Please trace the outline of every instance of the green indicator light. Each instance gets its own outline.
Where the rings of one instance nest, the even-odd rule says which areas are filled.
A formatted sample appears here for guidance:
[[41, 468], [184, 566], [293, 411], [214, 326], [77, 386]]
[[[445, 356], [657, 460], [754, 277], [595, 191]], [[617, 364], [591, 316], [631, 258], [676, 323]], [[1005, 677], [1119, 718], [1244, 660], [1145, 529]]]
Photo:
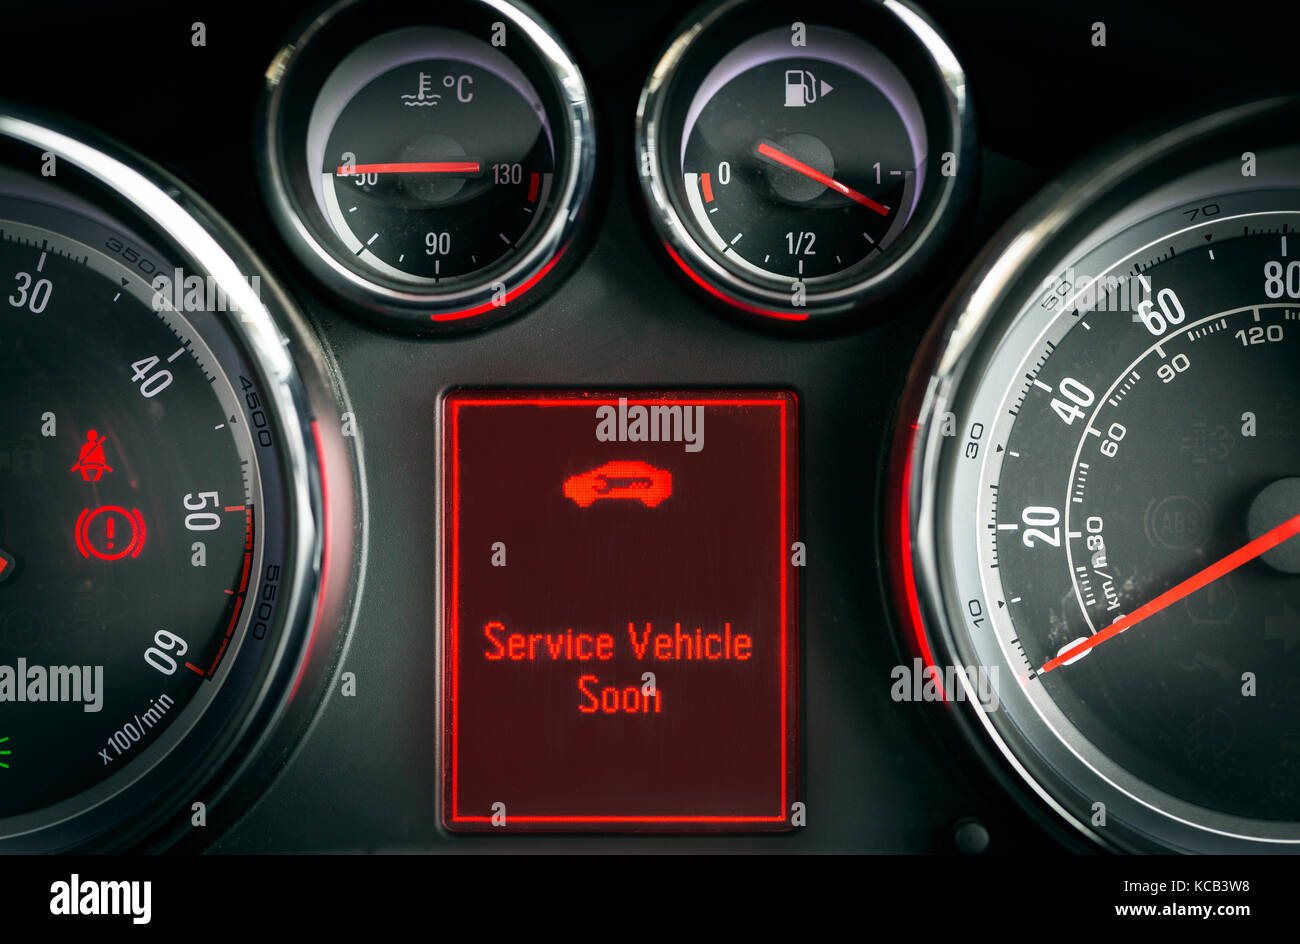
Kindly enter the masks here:
[[[7, 749], [0, 749], [0, 756], [7, 756], [11, 754], [11, 751]], [[6, 762], [0, 760], [0, 768], [8, 769], [10, 765]], [[6, 737], [0, 737], [0, 744], [8, 742], [10, 738]]]

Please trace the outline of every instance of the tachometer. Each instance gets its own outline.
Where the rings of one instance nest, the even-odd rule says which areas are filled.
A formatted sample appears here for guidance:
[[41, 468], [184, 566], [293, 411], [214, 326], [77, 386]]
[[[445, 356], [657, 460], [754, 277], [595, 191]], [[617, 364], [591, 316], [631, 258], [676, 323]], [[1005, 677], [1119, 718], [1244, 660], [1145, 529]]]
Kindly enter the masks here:
[[[1295, 112], [1259, 106], [1219, 115], [1128, 153], [1132, 161], [1075, 181], [1096, 203], [1040, 206], [1015, 223], [1013, 245], [983, 268], [954, 303], [962, 327], [945, 338], [933, 375], [916, 378], [927, 397], [908, 451], [910, 527], [921, 616], [939, 657], [963, 670], [949, 677], [959, 697], [977, 674], [994, 696], [979, 717], [1019, 770], [1083, 831], [1116, 848], [1197, 851], [1300, 848], [1300, 740], [1300, 390], [1295, 369], [1300, 353], [1300, 151], [1285, 143]], [[1024, 233], [1045, 234], [1026, 252]]]
[[[19, 118], [0, 115], [0, 325], [7, 362], [0, 384], [0, 848], [26, 851], [134, 844], [169, 818], [185, 817], [194, 801], [215, 807], [238, 768], [247, 770], [258, 746], [277, 734], [270, 721], [284, 717], [291, 687], [318, 674], [347, 577], [349, 554], [324, 562], [323, 476], [332, 465], [336, 500], [347, 509], [352, 479], [335, 432], [338, 412], [318, 362], [270, 277], [180, 187], [112, 151]], [[326, 607], [320, 582], [333, 574], [333, 605]], [[54, 183], [32, 172], [55, 166]]]
[[153, 309], [151, 285], [126, 273], [111, 257], [50, 229], [15, 220], [31, 210], [6, 200], [0, 247], [0, 271], [13, 279], [4, 331], [7, 355], [25, 368], [7, 372], [0, 382], [0, 398], [8, 408], [0, 419], [0, 439], [9, 444], [10, 460], [0, 474], [3, 544], [15, 563], [3, 590], [4, 610], [0, 696], [15, 761], [0, 798], [0, 817], [25, 813], [77, 795], [122, 769], [153, 744], [165, 744], [184, 708], [208, 702], [246, 605], [247, 590], [264, 565], [263, 515], [267, 513], [253, 438], [256, 431], [238, 420], [244, 395], [260, 395], [261, 384], [243, 374], [227, 378], [215, 355], [187, 320]]

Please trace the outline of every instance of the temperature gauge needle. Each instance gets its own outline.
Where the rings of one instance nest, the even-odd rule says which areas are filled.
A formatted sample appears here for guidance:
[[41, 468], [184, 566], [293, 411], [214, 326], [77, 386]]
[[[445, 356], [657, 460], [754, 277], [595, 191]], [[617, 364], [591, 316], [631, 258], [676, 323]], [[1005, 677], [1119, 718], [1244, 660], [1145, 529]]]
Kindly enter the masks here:
[[890, 209], [863, 194], [787, 154], [766, 142], [760, 142], [757, 147], [758, 155], [795, 171], [832, 189], [883, 216], [888, 215]]
[[472, 177], [482, 174], [482, 161], [468, 159], [457, 161], [420, 162], [343, 165], [337, 169], [337, 176], [352, 176], [368, 174], [404, 174], [408, 173], [429, 174], [437, 174]]
[[1044, 674], [1080, 656], [1100, 644], [1160, 612], [1245, 564], [1263, 555], [1284, 542], [1300, 534], [1300, 515], [1296, 515], [1147, 603], [1141, 607], [1049, 661], [1038, 672]]

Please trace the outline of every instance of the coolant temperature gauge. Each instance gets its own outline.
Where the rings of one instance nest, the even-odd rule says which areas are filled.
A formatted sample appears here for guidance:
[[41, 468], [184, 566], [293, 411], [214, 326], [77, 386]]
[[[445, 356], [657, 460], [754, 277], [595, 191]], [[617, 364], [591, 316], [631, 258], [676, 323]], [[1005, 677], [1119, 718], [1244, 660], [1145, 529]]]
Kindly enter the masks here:
[[363, 0], [336, 8], [286, 47], [268, 74], [274, 78], [267, 104], [267, 146], [262, 153], [273, 214], [291, 247], [319, 278], [372, 312], [409, 326], [478, 325], [517, 310], [522, 297], [547, 276], [565, 253], [583, 212], [594, 165], [594, 139], [586, 89], [581, 77], [547, 28], [519, 7], [466, 0], [441, 6], [436, 25], [411, 25], [397, 11]]
[[[318, 197], [334, 233], [363, 265], [394, 278], [455, 279], [488, 269], [519, 248], [544, 218], [553, 180], [554, 148], [544, 108], [526, 79], [506, 60], [485, 55], [473, 61], [453, 57], [455, 41], [448, 36], [446, 58], [424, 59], [396, 67], [368, 82], [349, 99], [325, 131], [331, 110], [324, 104], [314, 118], [315, 143], [323, 144]], [[484, 67], [479, 61], [490, 61], [499, 71]]]

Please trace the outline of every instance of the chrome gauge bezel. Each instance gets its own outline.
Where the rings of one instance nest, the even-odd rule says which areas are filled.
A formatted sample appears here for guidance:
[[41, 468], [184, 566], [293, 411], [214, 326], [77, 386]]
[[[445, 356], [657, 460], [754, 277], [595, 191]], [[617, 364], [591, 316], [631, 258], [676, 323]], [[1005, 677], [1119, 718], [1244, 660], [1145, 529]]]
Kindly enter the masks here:
[[[935, 259], [946, 242], [958, 229], [978, 172], [973, 104], [965, 73], [953, 50], [927, 16], [907, 0], [864, 0], [823, 10], [819, 4], [785, 7], [762, 0], [729, 0], [700, 10], [687, 19], [651, 71], [637, 105], [635, 145], [639, 181], [656, 232], [672, 258], [698, 286], [733, 309], [767, 324], [838, 321], [907, 290]], [[773, 21], [789, 27], [794, 21], [834, 28], [863, 39], [878, 50], [920, 96], [927, 143], [926, 176], [917, 209], [880, 265], [871, 257], [838, 273], [805, 280], [784, 279], [723, 264], [692, 226], [664, 160], [685, 119], [679, 104], [682, 86], [698, 80], [715, 62], [697, 62], [701, 47], [739, 17], [749, 31], [736, 44], [754, 38]], [[877, 46], [882, 35], [894, 37], [906, 46], [902, 51]], [[802, 290], [800, 303], [792, 304], [792, 288], [797, 280]], [[944, 172], [943, 154], [952, 153], [954, 165]], [[904, 68], [895, 57], [901, 52], [908, 58]]]
[[[214, 682], [218, 687], [180, 729], [99, 785], [53, 806], [11, 818], [0, 843], [5, 852], [100, 851], [163, 847], [184, 841], [192, 801], [201, 799], [210, 811], [254, 794], [293, 744], [318, 703], [321, 678], [334, 663], [346, 600], [354, 591], [352, 541], [343, 542], [342, 552], [327, 553], [327, 533], [353, 530], [354, 460], [338, 433], [339, 404], [344, 395], [313, 336], [287, 296], [244, 243], [200, 198], [156, 166], [87, 130], [5, 108], [0, 110], [0, 150], [5, 151], [9, 192], [79, 224], [79, 233], [117, 235], [155, 259], [210, 278], [232, 302], [228, 310], [201, 313], [233, 348], [258, 385], [259, 403], [277, 443], [276, 469], [264, 473], [278, 496], [277, 553], [284, 563], [262, 645], [241, 645], [257, 607], [249, 605], [232, 636], [231, 655]], [[325, 484], [328, 476], [332, 496], [327, 506]], [[42, 167], [56, 170], [42, 181]]]
[[523, 44], [531, 66], [546, 82], [536, 90], [548, 107], [548, 119], [555, 138], [556, 166], [548, 215], [531, 229], [524, 247], [505, 265], [495, 264], [463, 278], [440, 280], [390, 276], [350, 258], [312, 197], [313, 180], [319, 172], [306, 164], [305, 122], [304, 109], [311, 111], [325, 77], [342, 61], [332, 50], [345, 54], [397, 30], [444, 26], [449, 7], [432, 8], [411, 3], [386, 5], [372, 0], [338, 0], [306, 18], [268, 66], [260, 109], [256, 150], [260, 180], [271, 218], [292, 251], [316, 279], [385, 324], [421, 332], [479, 328], [513, 315], [560, 277], [554, 270], [569, 262], [591, 195], [596, 165], [596, 130], [589, 92], [580, 70], [557, 34], [530, 7], [512, 0], [451, 0], [459, 15], [503, 24], [511, 37]]
[[[961, 467], [965, 436], [943, 435], [946, 416], [959, 425], [997, 416], [1006, 386], [983, 378], [1014, 376], [1034, 343], [1054, 340], [1069, 304], [1053, 311], [1042, 304], [1067, 271], [1103, 274], [1121, 270], [1153, 245], [1185, 246], [1207, 227], [1245, 224], [1283, 211], [1300, 215], [1300, 148], [1294, 136], [1295, 102], [1272, 100], [1225, 110], [1157, 136], [1112, 150], [1053, 185], [1003, 229], [952, 294], [911, 379], [912, 402], [901, 412], [895, 445], [905, 532], [899, 548], [913, 572], [911, 584], [900, 589], [923, 650], [931, 644], [936, 664], [999, 669], [998, 710], [984, 711], [961, 672], [953, 676], [963, 689], [957, 717], [996, 769], [1013, 773], [1040, 803], [1095, 844], [1123, 851], [1275, 852], [1300, 850], [1300, 826], [1236, 819], [1168, 797], [1113, 765], [1059, 716], [1044, 692], [1033, 693], [1008, 648], [1010, 618], [999, 615], [972, 509], [984, 507], [978, 497], [998, 460], [985, 453]], [[963, 601], [976, 602], [993, 623], [978, 636], [970, 628]], [[1185, 210], [1214, 202], [1220, 212], [1210, 221], [1190, 222]], [[1243, 176], [1241, 153], [1250, 148], [1260, 162], [1258, 176]], [[1105, 821], [1097, 824], [1093, 802], [1105, 803]]]

